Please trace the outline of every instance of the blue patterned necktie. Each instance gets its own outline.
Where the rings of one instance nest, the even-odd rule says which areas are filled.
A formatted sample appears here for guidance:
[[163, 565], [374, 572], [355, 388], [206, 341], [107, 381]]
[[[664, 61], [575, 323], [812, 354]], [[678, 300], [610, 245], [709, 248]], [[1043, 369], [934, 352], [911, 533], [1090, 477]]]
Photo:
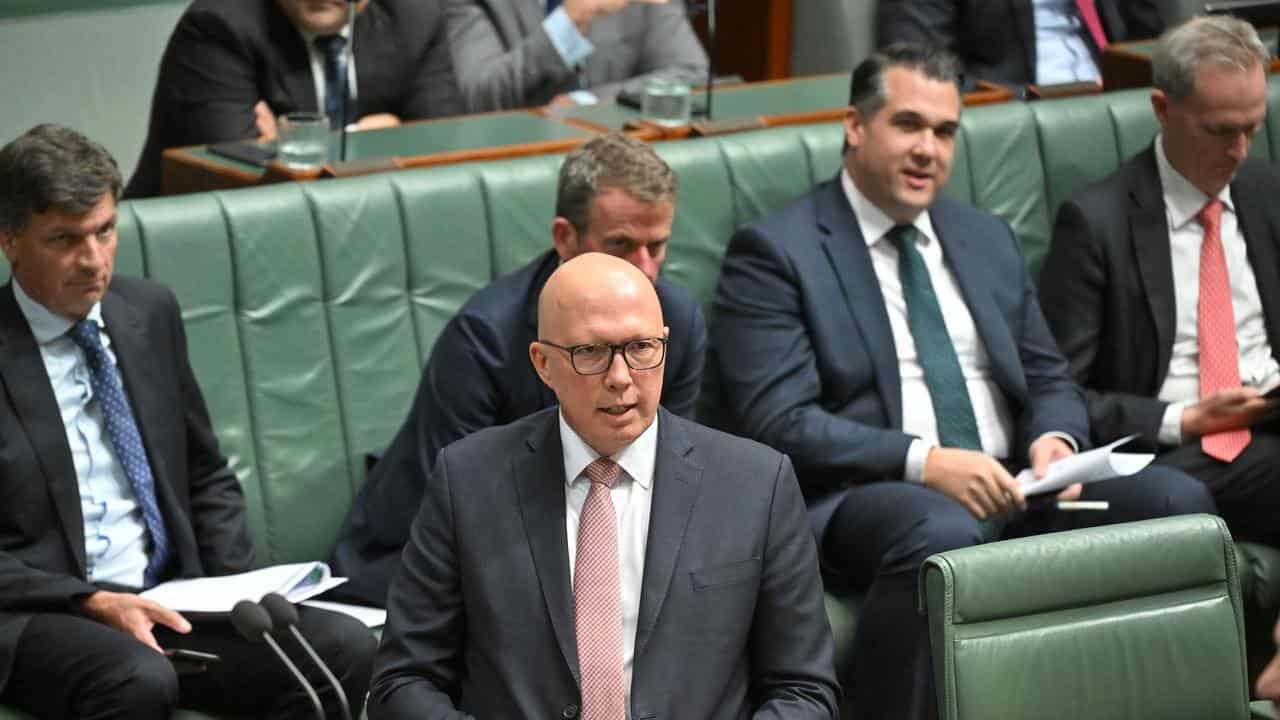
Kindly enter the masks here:
[[347, 56], [345, 52], [346, 40], [340, 35], [328, 35], [315, 38], [314, 43], [324, 57], [325, 110], [332, 130], [340, 129], [349, 120], [346, 100], [347, 90], [344, 80], [347, 74]]
[[67, 335], [84, 351], [89, 366], [91, 387], [101, 409], [108, 434], [117, 458], [133, 490], [152, 540], [150, 557], [144, 572], [145, 587], [156, 585], [170, 556], [164, 522], [158, 506], [153, 477], [139, 431], [111, 361], [102, 344], [97, 323], [89, 318], [75, 324]]
[[897, 225], [887, 235], [897, 248], [899, 255], [899, 275], [908, 312], [908, 322], [916, 347], [916, 352], [924, 372], [926, 386], [932, 399], [940, 444], [945, 447], [982, 450], [981, 440], [964, 376], [930, 279], [928, 269], [916, 246], [917, 229], [909, 225]]

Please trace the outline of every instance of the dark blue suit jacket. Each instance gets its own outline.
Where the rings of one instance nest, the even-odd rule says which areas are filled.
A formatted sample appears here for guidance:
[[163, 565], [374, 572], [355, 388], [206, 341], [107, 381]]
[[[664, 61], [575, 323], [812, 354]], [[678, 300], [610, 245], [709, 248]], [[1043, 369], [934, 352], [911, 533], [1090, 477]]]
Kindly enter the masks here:
[[[819, 538], [849, 484], [901, 479], [911, 436], [903, 432], [900, 376], [890, 322], [867, 245], [838, 179], [820, 184], [796, 202], [739, 231], [730, 242], [715, 299], [712, 345], [720, 350], [721, 398], [733, 429], [787, 453], [793, 461], [810, 507], [811, 521]], [[1070, 378], [1067, 365], [1045, 323], [1016, 238], [1009, 226], [994, 216], [942, 195], [930, 210], [931, 219], [991, 361], [992, 378], [1005, 395], [1016, 423], [1011, 462], [1025, 464], [1028, 444], [1047, 431], [1065, 432], [1085, 448], [1089, 437], [1087, 415], [1081, 391]]]
[[[357, 496], [339, 537], [333, 559], [334, 571], [351, 579], [335, 595], [381, 606], [422, 496], [422, 486], [441, 448], [479, 429], [508, 423], [556, 403], [555, 395], [536, 374], [528, 357], [528, 346], [537, 336], [537, 300], [544, 284], [560, 263], [555, 251], [549, 251], [521, 269], [503, 277], [473, 296], [447, 325], [435, 343], [409, 416], [383, 457], [372, 470], [367, 483]], [[671, 339], [665, 364], [662, 406], [682, 416], [692, 416], [700, 385], [706, 339], [705, 321], [696, 299], [686, 290], [660, 279], [655, 285]]]
[[[750, 441], [716, 432], [660, 409], [650, 515], [636, 632], [629, 715], [637, 720], [745, 720], [750, 717], [804, 720], [835, 717], [838, 692], [834, 676], [832, 639], [824, 610], [815, 544], [806, 527], [804, 507], [789, 460], [775, 451]], [[549, 409], [508, 425], [477, 432], [441, 451], [426, 485], [426, 498], [404, 553], [404, 568], [392, 583], [382, 647], [375, 664], [369, 707], [370, 720], [421, 718], [575, 718], [580, 712], [580, 678], [565, 524], [565, 475], [557, 411]]]

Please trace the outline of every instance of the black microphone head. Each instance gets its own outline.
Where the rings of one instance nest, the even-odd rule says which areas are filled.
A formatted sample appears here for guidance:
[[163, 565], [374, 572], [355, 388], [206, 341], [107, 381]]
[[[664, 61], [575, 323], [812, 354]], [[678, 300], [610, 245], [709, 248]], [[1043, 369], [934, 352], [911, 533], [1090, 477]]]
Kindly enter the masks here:
[[297, 624], [299, 619], [296, 607], [284, 597], [278, 593], [273, 592], [266, 595], [261, 599], [260, 604], [270, 617], [275, 629], [280, 630]]
[[236, 603], [231, 612], [230, 619], [233, 626], [242, 637], [251, 641], [260, 641], [264, 633], [270, 632], [272, 625], [272, 620], [266, 611], [258, 604], [246, 599]]

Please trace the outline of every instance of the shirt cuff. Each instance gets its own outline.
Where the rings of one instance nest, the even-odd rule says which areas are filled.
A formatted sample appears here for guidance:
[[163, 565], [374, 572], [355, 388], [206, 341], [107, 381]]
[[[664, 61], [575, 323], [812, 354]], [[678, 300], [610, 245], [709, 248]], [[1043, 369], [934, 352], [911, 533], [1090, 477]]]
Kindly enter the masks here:
[[919, 438], [914, 438], [909, 446], [904, 467], [903, 477], [905, 481], [922, 485], [925, 461], [929, 452], [936, 445]]
[[1079, 453], [1079, 445], [1075, 438], [1066, 433], [1055, 431], [1043, 433], [1037, 440], [1049, 437], [1057, 438], [1061, 439], [1069, 445], [1074, 453]]
[[1158, 441], [1162, 445], [1175, 447], [1181, 445], [1183, 440], [1181, 428], [1182, 416], [1187, 404], [1183, 402], [1171, 402], [1166, 407], [1158, 433]]
[[586, 90], [574, 90], [567, 94], [572, 101], [578, 105], [593, 105], [599, 103], [599, 98], [591, 92]]
[[576, 26], [566, 13], [563, 7], [559, 7], [544, 19], [542, 25], [550, 40], [567, 67], [573, 69], [581, 65], [594, 51], [594, 46], [586, 37], [579, 32]]

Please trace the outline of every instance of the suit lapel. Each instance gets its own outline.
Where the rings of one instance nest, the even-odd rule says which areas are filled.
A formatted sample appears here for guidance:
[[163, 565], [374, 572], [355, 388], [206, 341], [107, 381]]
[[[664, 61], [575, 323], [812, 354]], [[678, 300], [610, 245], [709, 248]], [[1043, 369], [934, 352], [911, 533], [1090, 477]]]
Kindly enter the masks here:
[[287, 106], [298, 111], [323, 111], [319, 104], [311, 68], [309, 51], [302, 36], [274, 2], [267, 2], [268, 24], [264, 52], [273, 57], [273, 61], [267, 64], [273, 82], [284, 95], [288, 102]]
[[1132, 169], [1130, 188], [1130, 211], [1129, 220], [1132, 259], [1140, 274], [1151, 316], [1155, 325], [1157, 340], [1157, 366], [1161, 370], [1156, 387], [1163, 382], [1171, 358], [1176, 322], [1176, 307], [1168, 223], [1154, 147], [1151, 146], [1137, 157]]
[[1032, 83], [1036, 82], [1036, 52], [1034, 10], [1032, 6], [1032, 0], [1009, 0], [1009, 17], [1013, 17], [1016, 26], [1015, 33], [1022, 55], [1023, 66], [1028, 72], [1027, 76]]
[[1270, 232], [1267, 215], [1268, 199], [1265, 194], [1265, 189], [1254, 183], [1238, 180], [1232, 184], [1232, 198], [1238, 214], [1241, 232], [1245, 240], [1249, 262], [1254, 273], [1269, 342], [1274, 356], [1280, 357], [1280, 260], [1277, 256], [1274, 235]]
[[[963, 218], [953, 217], [946, 207], [946, 199], [941, 199], [930, 212], [931, 220], [940, 242], [947, 265], [951, 268], [989, 359], [993, 380], [1011, 396], [1010, 389], [1025, 385], [1018, 349], [1006, 322], [987, 289], [985, 283], [990, 271], [981, 264], [982, 254], [974, 251], [967, 246], [977, 235], [963, 227]], [[990, 241], [984, 237], [979, 241]]]
[[0, 289], [0, 377], [10, 398], [17, 421], [22, 425], [49, 489], [51, 499], [75, 560], [79, 576], [87, 576], [83, 520], [79, 504], [79, 489], [74, 466], [57, 402], [37, 344], [14, 298], [11, 283]]
[[859, 327], [864, 346], [871, 358], [883, 409], [891, 427], [901, 428], [901, 383], [892, 331], [883, 297], [866, 242], [838, 178], [824, 185], [816, 195], [818, 231], [823, 235], [822, 247], [832, 265], [848, 305]]
[[[527, 36], [542, 23], [545, 16], [545, 3], [540, 0], [501, 0], [489, 3], [493, 9], [490, 15], [495, 18], [506, 40], [506, 45], [510, 47], [518, 44], [520, 40]], [[509, 8], [514, 8], [514, 14], [505, 11]]]
[[574, 627], [572, 590], [570, 586], [565, 518], [565, 487], [563, 454], [559, 436], [559, 413], [547, 411], [545, 415], [545, 422], [533, 430], [526, 440], [526, 452], [512, 461], [512, 466], [522, 517], [540, 584], [553, 629], [564, 658], [576, 681], [579, 677], [576, 635]]
[[646, 549], [641, 597], [636, 630], [634, 663], [638, 664], [663, 606], [698, 493], [703, 468], [694, 462], [690, 455], [694, 447], [684, 431], [681, 419], [660, 408], [656, 458], [650, 524]]

